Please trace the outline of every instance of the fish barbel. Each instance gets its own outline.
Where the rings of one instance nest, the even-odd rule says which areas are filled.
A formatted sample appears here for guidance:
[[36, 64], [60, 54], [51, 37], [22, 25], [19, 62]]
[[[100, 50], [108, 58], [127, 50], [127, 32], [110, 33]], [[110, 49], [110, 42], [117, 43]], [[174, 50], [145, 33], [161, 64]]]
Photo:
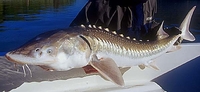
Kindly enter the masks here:
[[123, 80], [122, 75], [118, 67], [127, 67], [138, 66], [142, 69], [149, 66], [155, 69], [158, 69], [153, 60], [161, 55], [173, 50], [179, 49], [179, 45], [175, 45], [175, 44], [179, 38], [191, 41], [195, 40], [194, 36], [189, 32], [189, 26], [191, 19], [191, 17], [194, 11], [196, 6], [194, 6], [189, 12], [183, 21], [179, 28], [180, 32], [174, 35], [169, 35], [163, 31], [163, 21], [158, 31], [158, 39], [154, 41], [137, 41], [129, 37], [126, 37], [121, 34], [118, 34], [114, 31], [110, 31], [106, 28], [97, 27], [93, 25], [85, 26], [83, 25], [79, 26], [71, 27], [67, 29], [54, 32], [50, 32], [44, 33], [36, 37], [32, 40], [18, 49], [11, 51], [6, 54], [7, 59], [16, 63], [33, 65], [37, 65], [50, 70], [65, 71], [74, 68], [80, 68], [90, 64], [94, 68], [103, 76], [107, 79], [119, 85], [125, 85]]

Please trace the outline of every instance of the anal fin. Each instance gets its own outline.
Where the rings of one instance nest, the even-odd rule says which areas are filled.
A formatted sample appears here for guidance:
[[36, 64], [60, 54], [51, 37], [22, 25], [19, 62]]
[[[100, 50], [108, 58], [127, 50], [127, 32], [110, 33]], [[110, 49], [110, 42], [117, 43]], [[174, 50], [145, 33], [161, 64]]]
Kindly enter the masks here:
[[158, 70], [159, 70], [159, 69], [155, 61], [151, 61], [153, 62], [149, 62], [151, 63], [149, 64], [153, 69]]

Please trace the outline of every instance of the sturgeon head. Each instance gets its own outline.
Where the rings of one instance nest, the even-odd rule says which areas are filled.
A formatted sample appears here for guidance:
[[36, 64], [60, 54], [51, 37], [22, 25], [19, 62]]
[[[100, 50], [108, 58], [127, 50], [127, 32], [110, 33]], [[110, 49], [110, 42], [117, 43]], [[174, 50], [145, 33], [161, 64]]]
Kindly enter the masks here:
[[23, 64], [34, 65], [38, 65], [48, 70], [55, 70], [59, 71], [68, 70], [72, 68], [81, 67], [87, 65], [88, 61], [90, 50], [87, 44], [76, 32], [71, 32], [75, 30], [78, 28], [74, 28], [72, 29], [68, 29], [68, 32], [64, 31], [50, 32], [44, 33], [36, 37], [18, 49], [16, 50], [11, 51], [6, 54], [6, 58], [11, 61], [16, 63]]

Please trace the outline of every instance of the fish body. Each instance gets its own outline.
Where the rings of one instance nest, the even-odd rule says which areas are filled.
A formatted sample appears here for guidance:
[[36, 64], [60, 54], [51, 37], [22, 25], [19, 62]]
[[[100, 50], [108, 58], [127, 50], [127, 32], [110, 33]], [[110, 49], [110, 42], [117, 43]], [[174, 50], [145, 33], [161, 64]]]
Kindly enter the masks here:
[[37, 65], [47, 68], [51, 70], [61, 71], [65, 71], [74, 68], [78, 68], [83, 67], [87, 65], [91, 65], [93, 67], [102, 75], [107, 79], [119, 85], [124, 85], [123, 79], [118, 67], [126, 67], [139, 66], [143, 69], [146, 66], [150, 66], [154, 68], [154, 69], [158, 69], [156, 65], [154, 65], [153, 60], [163, 54], [164, 54], [172, 49], [177, 49], [178, 45], [174, 45], [180, 38], [185, 39], [191, 41], [195, 40], [194, 36], [189, 32], [189, 26], [192, 14], [195, 8], [194, 6], [188, 14], [182, 23], [180, 27], [180, 33], [173, 35], [167, 35], [163, 30], [163, 22], [158, 31], [157, 35], [159, 39], [154, 41], [137, 41], [129, 37], [125, 37], [121, 34], [118, 34], [114, 31], [110, 31], [107, 29], [99, 27], [88, 25], [90, 26], [81, 26], [71, 27], [67, 29], [54, 32], [48, 32], [40, 35], [34, 38], [34, 39], [23, 46], [16, 50], [11, 51], [6, 54], [6, 58], [11, 61], [18, 63], [24, 64]]
[[90, 47], [92, 50], [92, 54], [96, 54], [98, 58], [99, 57], [109, 57], [113, 59], [118, 66], [119, 67], [128, 67], [135, 66], [143, 64], [147, 64], [153, 59], [165, 53], [172, 48], [173, 45], [180, 36], [181, 35], [176, 35], [170, 36], [164, 39], [153, 41], [137, 41], [129, 38], [123, 37], [119, 35], [114, 34], [111, 32], [106, 31], [99, 29], [97, 29], [91, 28], [84, 31], [89, 34], [85, 35], [81, 35], [87, 39], [90, 45]]
[[[179, 38], [179, 35], [170, 36], [164, 39], [153, 41], [138, 41], [127, 38], [102, 29], [90, 27], [76, 26], [77, 27], [72, 27], [68, 29], [64, 30], [57, 31], [56, 33], [52, 34], [48, 37], [44, 37], [42, 36], [50, 33], [45, 33], [36, 37], [32, 41], [18, 49], [7, 53], [7, 57], [11, 57], [16, 58], [14, 61], [21, 63], [36, 65], [43, 65], [51, 67], [55, 70], [62, 71], [68, 70], [74, 68], [82, 67], [88, 64], [90, 60], [94, 54], [98, 57], [108, 57], [114, 60], [118, 67], [127, 67], [136, 66], [142, 64], [147, 64], [153, 59], [165, 53], [172, 47], [174, 42]], [[76, 64], [75, 61], [79, 61]], [[70, 65], [70, 63], [75, 65]], [[70, 58], [70, 60], [67, 59]]]

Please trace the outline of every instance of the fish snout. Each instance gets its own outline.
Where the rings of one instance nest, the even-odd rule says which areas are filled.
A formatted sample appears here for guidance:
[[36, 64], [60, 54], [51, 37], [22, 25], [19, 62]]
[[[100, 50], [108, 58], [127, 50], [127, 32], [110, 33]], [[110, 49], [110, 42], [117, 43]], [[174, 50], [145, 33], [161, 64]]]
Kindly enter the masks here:
[[12, 56], [14, 52], [15, 51], [13, 51], [6, 53], [6, 55], [5, 56], [7, 60], [12, 62], [15, 63], [24, 65], [25, 64], [17, 60]]

